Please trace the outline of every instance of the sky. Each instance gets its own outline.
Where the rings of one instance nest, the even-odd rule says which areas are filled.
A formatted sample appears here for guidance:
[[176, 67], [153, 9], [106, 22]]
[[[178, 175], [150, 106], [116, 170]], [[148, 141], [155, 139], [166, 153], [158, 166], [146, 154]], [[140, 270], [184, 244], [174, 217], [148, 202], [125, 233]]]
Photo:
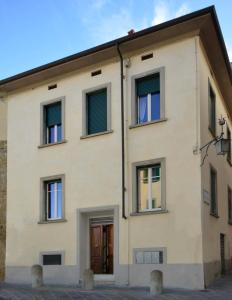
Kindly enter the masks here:
[[136, 31], [152, 26], [211, 5], [215, 5], [224, 38], [230, 59], [232, 62], [232, 0], [216, 0], [212, 1], [208, 0], [0, 0], [0, 80], [78, 52], [125, 35], [132, 28]]

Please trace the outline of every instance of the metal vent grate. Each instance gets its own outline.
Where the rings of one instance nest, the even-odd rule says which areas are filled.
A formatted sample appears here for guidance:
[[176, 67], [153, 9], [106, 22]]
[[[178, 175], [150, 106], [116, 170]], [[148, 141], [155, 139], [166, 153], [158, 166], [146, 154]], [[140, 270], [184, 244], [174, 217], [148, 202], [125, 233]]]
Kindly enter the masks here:
[[113, 217], [108, 216], [110, 217], [106, 217], [92, 218], [90, 220], [90, 224], [93, 225], [99, 224], [104, 225], [113, 224]]

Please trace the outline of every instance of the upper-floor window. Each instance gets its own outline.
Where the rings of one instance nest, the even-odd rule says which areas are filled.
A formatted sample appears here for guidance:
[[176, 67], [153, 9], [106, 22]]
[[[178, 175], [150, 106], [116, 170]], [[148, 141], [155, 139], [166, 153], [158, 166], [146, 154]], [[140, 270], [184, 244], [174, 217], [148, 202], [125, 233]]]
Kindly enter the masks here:
[[107, 131], [107, 89], [105, 88], [100, 90], [92, 92], [87, 94], [86, 108], [87, 116], [86, 120], [87, 120], [86, 126], [88, 135]]
[[58, 175], [56, 176], [41, 178], [41, 195], [40, 216], [40, 222], [44, 223], [65, 220], [64, 211], [64, 175]]
[[140, 126], [141, 125], [151, 124], [157, 122], [165, 120], [165, 67], [161, 67], [147, 72], [134, 75], [131, 79], [132, 88], [131, 93], [131, 128]]
[[151, 166], [147, 167], [139, 167], [137, 170], [138, 194], [138, 210], [141, 211], [160, 210], [161, 208], [161, 164]]
[[209, 129], [214, 136], [216, 136], [216, 97], [214, 92], [209, 82]]
[[227, 128], [227, 138], [229, 142], [229, 147], [227, 155], [227, 159], [230, 163], [231, 161], [231, 133], [228, 127]]
[[210, 169], [210, 203], [210, 211], [212, 215], [216, 216], [218, 215], [218, 211], [217, 194], [217, 175], [216, 171], [212, 166]]
[[137, 122], [138, 124], [159, 120], [161, 116], [160, 92], [160, 73], [155, 73], [157, 74], [150, 75], [136, 80], [137, 112]]
[[61, 102], [59, 102], [45, 106], [45, 110], [46, 122], [45, 127], [46, 125], [46, 142], [49, 143], [54, 143], [61, 142], [62, 140], [62, 130], [61, 111]]
[[111, 94], [110, 92], [111, 88], [111, 84], [109, 83], [100, 86], [83, 91], [83, 134], [82, 138], [88, 137], [88, 136], [111, 132], [111, 112], [110, 114]]
[[62, 181], [61, 179], [57, 179], [55, 180], [47, 181], [44, 183], [45, 187], [45, 203], [46, 215], [45, 213], [46, 220], [55, 220], [62, 219], [63, 217], [62, 206], [63, 208], [62, 199]]
[[65, 140], [64, 139], [64, 98], [59, 98], [61, 99], [57, 99], [43, 103], [41, 105], [42, 124], [41, 127], [41, 145], [46, 144], [53, 144], [60, 143]]

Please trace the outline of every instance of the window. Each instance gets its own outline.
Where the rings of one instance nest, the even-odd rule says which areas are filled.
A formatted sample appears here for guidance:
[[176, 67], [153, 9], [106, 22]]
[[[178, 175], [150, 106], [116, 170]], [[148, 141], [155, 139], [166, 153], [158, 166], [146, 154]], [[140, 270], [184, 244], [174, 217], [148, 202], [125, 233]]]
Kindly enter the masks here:
[[231, 133], [228, 127], [227, 128], [227, 138], [229, 142], [229, 150], [227, 154], [227, 159], [230, 163], [231, 161]]
[[103, 85], [86, 90], [82, 91], [83, 105], [83, 133], [81, 139], [88, 138], [92, 136], [104, 134], [112, 132], [111, 127], [111, 85], [112, 84], [108, 83]]
[[216, 136], [216, 97], [214, 92], [210, 84], [209, 85], [209, 129], [214, 136]]
[[136, 80], [136, 85], [137, 107], [137, 122], [138, 124], [145, 123], [157, 120], [159, 120], [161, 116], [160, 101], [160, 73], [155, 73], [157, 74], [150, 75]]
[[41, 104], [42, 121], [41, 132], [41, 145], [46, 144], [53, 144], [60, 143], [65, 140], [64, 139], [64, 98], [60, 98], [44, 103]]
[[217, 174], [214, 168], [211, 167], [210, 170], [210, 190], [211, 196], [210, 194], [211, 200], [210, 211], [212, 215], [217, 216], [218, 213], [217, 208]]
[[141, 167], [137, 168], [137, 172], [138, 192], [138, 211], [141, 212], [155, 210], [161, 210], [161, 164], [157, 164], [152, 166], [146, 167]]
[[232, 223], [232, 191], [228, 186], [228, 221], [231, 225]]
[[107, 89], [105, 88], [100, 90], [89, 93], [87, 93], [86, 98], [87, 96], [86, 103], [86, 112], [87, 116], [86, 119], [86, 123], [87, 135], [89, 135], [107, 131]]
[[40, 252], [39, 256], [39, 260], [41, 265], [64, 265], [64, 260], [65, 252], [63, 251], [49, 251], [47, 252]]
[[56, 180], [54, 181], [49, 181], [45, 183], [46, 195], [46, 202], [47, 212], [46, 219], [48, 220], [52, 220], [61, 219], [62, 217], [62, 181], [60, 180]]
[[54, 143], [61, 142], [62, 138], [62, 131], [61, 112], [61, 102], [59, 102], [45, 106], [46, 126], [46, 143]]
[[63, 220], [64, 222], [64, 175], [57, 175], [59, 176], [42, 178], [41, 181], [41, 196], [42, 194], [41, 201], [41, 222], [38, 223], [42, 223], [53, 222]]
[[45, 254], [47, 255], [43, 255], [43, 265], [59, 265], [63, 264], [61, 262], [62, 258], [61, 260], [61, 254]]

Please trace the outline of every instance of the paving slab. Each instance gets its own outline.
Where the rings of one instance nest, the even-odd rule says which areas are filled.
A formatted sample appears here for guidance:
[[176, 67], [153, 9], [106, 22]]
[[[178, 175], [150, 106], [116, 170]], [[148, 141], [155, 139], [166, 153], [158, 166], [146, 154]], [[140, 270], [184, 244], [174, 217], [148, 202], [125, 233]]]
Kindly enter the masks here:
[[94, 290], [88, 291], [72, 286], [44, 286], [40, 288], [35, 288], [33, 289], [29, 286], [11, 284], [1, 283], [0, 286], [0, 300], [74, 300], [146, 300], [150, 299], [161, 300], [232, 300], [232, 274], [228, 274], [218, 280], [206, 290], [197, 290], [169, 289], [165, 289], [163, 294], [155, 297], [151, 297], [147, 288], [132, 288], [126, 287], [104, 286], [97, 286]]

